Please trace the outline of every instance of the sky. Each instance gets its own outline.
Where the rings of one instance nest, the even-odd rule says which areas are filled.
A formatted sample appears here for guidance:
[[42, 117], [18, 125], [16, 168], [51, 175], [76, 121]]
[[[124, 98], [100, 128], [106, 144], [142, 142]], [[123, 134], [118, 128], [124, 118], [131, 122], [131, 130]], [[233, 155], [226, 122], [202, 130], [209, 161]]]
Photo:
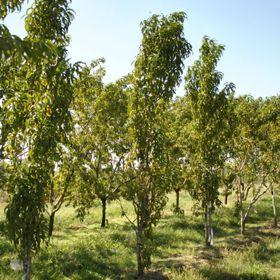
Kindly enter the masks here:
[[[232, 82], [236, 85], [236, 94], [250, 94], [256, 97], [263, 97], [275, 95], [280, 93], [280, 38], [279, 34], [280, 20], [280, 0], [274, 0], [157, 0], [73, 0], [71, 6], [75, 13], [75, 18], [69, 30], [71, 41], [68, 49], [70, 58], [74, 61], [83, 61], [88, 63], [93, 60], [103, 56], [106, 60], [105, 67], [107, 72], [105, 82], [113, 82], [125, 75], [133, 69], [133, 62], [139, 50], [141, 38], [140, 22], [155, 14], [167, 14], [177, 11], [184, 11], [188, 18], [185, 22], [184, 27], [185, 37], [193, 47], [193, 54], [185, 60], [185, 71], [198, 57], [202, 38], [206, 35], [214, 39], [219, 43], [225, 45], [225, 50], [218, 65], [218, 70], [224, 73], [223, 83]], [[25, 5], [22, 12], [9, 15], [4, 22], [13, 34], [25, 37], [24, 22]], [[184, 95], [183, 81], [181, 85], [177, 90], [178, 95]]]

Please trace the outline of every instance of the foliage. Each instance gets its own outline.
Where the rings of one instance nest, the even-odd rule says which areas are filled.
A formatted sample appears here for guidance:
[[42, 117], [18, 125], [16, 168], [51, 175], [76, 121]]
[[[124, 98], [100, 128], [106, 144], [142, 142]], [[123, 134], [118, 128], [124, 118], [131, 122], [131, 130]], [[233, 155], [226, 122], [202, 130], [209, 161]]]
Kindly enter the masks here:
[[172, 189], [174, 189], [176, 196], [176, 204], [173, 205], [173, 212], [183, 216], [183, 212], [180, 208], [179, 200], [180, 198], [180, 191], [188, 189], [188, 177], [186, 176], [188, 163], [184, 154], [183, 144], [184, 140], [180, 137], [185, 126], [190, 120], [190, 110], [186, 110], [187, 106], [185, 97], [178, 97], [170, 103], [170, 107], [167, 112], [164, 119], [166, 119], [167, 137], [168, 140], [166, 148], [168, 152], [168, 160], [170, 168], [168, 169], [169, 173], [168, 175]]
[[69, 41], [68, 32], [70, 25], [74, 18], [74, 12], [69, 6], [72, 0], [36, 0], [27, 12], [27, 16], [25, 22], [25, 26], [29, 39], [34, 40], [39, 39], [44, 41], [49, 40], [59, 46], [65, 46]]
[[259, 138], [259, 147], [261, 155], [262, 167], [262, 171], [267, 177], [266, 181], [276, 186], [279, 179], [279, 157], [280, 145], [279, 147], [280, 139], [280, 96], [278, 95], [263, 100], [260, 113], [259, 111], [260, 126], [258, 130]]
[[[49, 55], [43, 52], [34, 60], [28, 56], [23, 60], [18, 60], [18, 54], [11, 52], [10, 57], [6, 62], [8, 71], [1, 79], [2, 94], [1, 99], [3, 105], [2, 109], [1, 140], [3, 155], [9, 163], [7, 170], [9, 177], [9, 186], [10, 200], [6, 209], [8, 233], [10, 238], [16, 246], [22, 259], [26, 266], [26, 279], [30, 278], [31, 253], [39, 250], [42, 241], [46, 239], [45, 213], [46, 205], [45, 196], [50, 183], [51, 175], [60, 156], [59, 149], [61, 145], [67, 141], [66, 133], [69, 129], [69, 123], [70, 117], [69, 106], [72, 99], [72, 83], [75, 77], [76, 67], [71, 65], [66, 59], [65, 38], [71, 20], [60, 22], [60, 17], [51, 19], [43, 16], [48, 10], [57, 7], [61, 14], [66, 13], [70, 16], [69, 1], [53, 1], [51, 6], [47, 5], [49, 1], [36, 1], [26, 18], [27, 36], [26, 42], [31, 42], [25, 46], [30, 46], [34, 43], [47, 40], [57, 45], [57, 51]], [[43, 36], [48, 32], [36, 33], [39, 26], [44, 30], [50, 30], [50, 23], [57, 26], [61, 25], [61, 30], [47, 37]], [[27, 51], [32, 53], [32, 48]], [[34, 52], [34, 57], [39, 53]], [[28, 24], [32, 21], [32, 25]]]
[[24, 1], [25, 0], [1, 0], [0, 3], [0, 18], [3, 19], [7, 16], [7, 14], [11, 12], [18, 11], [20, 10], [22, 5]]
[[[272, 97], [265, 100], [261, 99], [255, 100], [251, 98], [247, 98], [243, 99], [243, 107], [239, 108], [239, 114], [244, 117], [240, 121], [240, 125], [243, 130], [241, 135], [244, 136], [235, 144], [244, 152], [238, 153], [239, 159], [239, 164], [243, 159], [243, 165], [237, 169], [244, 172], [240, 173], [236, 173], [239, 175], [239, 180], [245, 190], [244, 200], [245, 200], [249, 191], [253, 192], [253, 198], [250, 203], [250, 205], [256, 203], [259, 198], [267, 191], [270, 190], [272, 194], [272, 199], [274, 214], [274, 225], [277, 226], [276, 206], [274, 202], [275, 198], [274, 188], [279, 178], [279, 149], [278, 145], [279, 139], [279, 97]], [[250, 209], [248, 208], [244, 215], [245, 221]], [[242, 104], [242, 99], [238, 101]], [[246, 113], [242, 112], [245, 108]], [[247, 131], [247, 135], [243, 133]], [[258, 188], [255, 187], [259, 184]]]
[[204, 36], [200, 52], [200, 58], [194, 62], [193, 66], [189, 68], [185, 78], [186, 82], [186, 98], [188, 99], [191, 113], [191, 120], [187, 125], [187, 132], [185, 144], [186, 148], [186, 158], [191, 164], [190, 176], [191, 185], [190, 192], [193, 198], [199, 202], [205, 214], [205, 224], [206, 244], [210, 245], [207, 223], [210, 223], [210, 217], [215, 205], [221, 204], [218, 198], [219, 192], [219, 187], [221, 183], [221, 171], [224, 165], [227, 155], [227, 149], [232, 130], [229, 100], [232, 96], [234, 88], [234, 84], [228, 84], [219, 91], [219, 85], [222, 79], [223, 75], [215, 69], [225, 47], [218, 44], [214, 41]]
[[126, 134], [127, 124], [127, 78], [122, 79], [113, 84], [104, 85], [102, 81], [105, 71], [101, 64], [104, 60], [97, 60], [90, 65], [90, 67], [86, 66], [81, 73], [80, 79], [76, 81], [75, 90], [75, 100], [73, 104], [74, 120], [76, 129], [73, 134], [73, 143], [75, 147], [79, 170], [78, 196], [74, 197], [74, 204], [78, 206], [81, 217], [85, 214], [85, 209], [92, 207], [95, 196], [103, 202], [103, 209], [102, 226], [105, 226], [106, 202], [115, 199], [120, 192], [120, 188], [123, 183], [123, 174], [124, 162], [127, 151], [127, 142], [124, 136]]
[[[237, 118], [237, 125], [234, 137], [234, 146], [233, 163], [232, 163], [236, 177], [237, 207], [240, 216], [241, 232], [243, 235], [245, 231], [245, 225], [250, 211], [252, 207], [262, 195], [264, 195], [268, 188], [265, 183], [267, 179], [267, 173], [268, 169], [263, 169], [271, 164], [265, 159], [265, 155], [262, 151], [261, 146], [266, 142], [265, 139], [261, 134], [261, 128], [263, 121], [261, 120], [261, 116], [263, 109], [263, 99], [254, 100], [251, 96], [243, 96], [236, 99], [236, 106], [235, 110]], [[246, 208], [243, 202], [247, 200], [251, 192], [252, 196], [248, 205]]]
[[158, 221], [160, 217], [162, 209], [166, 202], [166, 195], [168, 188], [166, 181], [168, 174], [168, 158], [165, 151], [166, 141], [166, 134], [163, 121], [162, 116], [167, 109], [171, 98], [175, 92], [175, 88], [179, 83], [183, 68], [183, 59], [187, 57], [190, 53], [191, 49], [190, 45], [183, 36], [183, 22], [185, 17], [185, 13], [174, 13], [166, 17], [155, 15], [141, 23], [143, 37], [140, 52], [137, 57], [135, 63], [135, 68], [131, 80], [133, 90], [129, 105], [129, 141], [131, 145], [128, 165], [130, 178], [135, 178], [128, 186], [125, 191], [124, 196], [133, 203], [136, 216], [136, 222], [135, 226], [137, 241], [137, 249], [138, 271], [139, 275], [143, 275], [143, 269], [150, 266], [151, 261], [150, 258], [153, 247], [152, 236], [152, 228]]

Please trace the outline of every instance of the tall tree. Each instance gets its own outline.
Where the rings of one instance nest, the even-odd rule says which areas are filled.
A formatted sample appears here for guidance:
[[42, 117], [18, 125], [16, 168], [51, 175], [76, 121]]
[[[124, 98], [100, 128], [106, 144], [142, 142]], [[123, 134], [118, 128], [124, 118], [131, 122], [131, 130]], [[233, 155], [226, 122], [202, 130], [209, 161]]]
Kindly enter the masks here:
[[34, 56], [25, 56], [23, 60], [16, 54], [10, 53], [9, 61], [10, 65], [9, 72], [14, 72], [14, 79], [9, 80], [5, 85], [3, 102], [4, 114], [2, 126], [5, 130], [5, 137], [1, 139], [3, 144], [4, 157], [9, 160], [9, 187], [10, 199], [6, 211], [9, 237], [14, 243], [24, 264], [25, 274], [24, 279], [31, 279], [31, 263], [32, 253], [38, 251], [41, 245], [42, 241], [46, 239], [46, 220], [44, 215], [46, 208], [46, 195], [55, 163], [59, 161], [58, 145], [66, 141], [66, 133], [69, 128], [70, 113], [69, 106], [72, 99], [72, 83], [74, 79], [75, 69], [66, 59], [67, 54], [66, 47], [69, 41], [67, 34], [69, 26], [73, 18], [73, 12], [69, 7], [69, 1], [65, 0], [37, 0], [33, 4], [26, 18], [26, 23], [27, 36], [24, 42], [29, 42], [25, 45], [27, 54], [32, 53], [33, 43], [48, 42], [55, 49], [50, 55], [44, 52], [36, 51]]
[[227, 148], [228, 142], [231, 136], [231, 122], [229, 100], [232, 96], [235, 86], [231, 83], [225, 85], [220, 91], [219, 86], [224, 75], [215, 69], [225, 47], [218, 44], [214, 41], [204, 36], [200, 50], [200, 58], [194, 62], [193, 66], [189, 68], [185, 78], [186, 84], [186, 97], [189, 101], [189, 105], [191, 109], [191, 120], [187, 126], [186, 131], [186, 157], [191, 164], [190, 178], [192, 186], [190, 192], [193, 198], [198, 201], [204, 214], [205, 230], [205, 243], [207, 247], [213, 244], [213, 230], [211, 224], [211, 215], [216, 205], [221, 204], [218, 198], [219, 192], [219, 187], [221, 183], [221, 170], [223, 169], [227, 154]]
[[124, 192], [124, 196], [133, 203], [136, 216], [136, 221], [132, 223], [136, 233], [136, 249], [137, 255], [138, 275], [142, 276], [145, 268], [150, 267], [152, 249], [154, 245], [152, 241], [152, 228], [158, 221], [167, 199], [166, 194], [169, 189], [167, 182], [167, 154], [165, 150], [166, 142], [166, 134], [163, 119], [163, 115], [166, 110], [178, 84], [183, 70], [183, 60], [191, 53], [191, 46], [184, 37], [183, 30], [183, 23], [186, 16], [183, 12], [179, 12], [164, 16], [154, 15], [150, 18], [142, 22], [141, 26], [143, 36], [140, 51], [135, 62], [135, 67], [131, 79], [132, 89], [133, 90], [129, 104], [129, 141], [131, 145], [128, 162], [128, 172], [134, 180], [128, 184]]

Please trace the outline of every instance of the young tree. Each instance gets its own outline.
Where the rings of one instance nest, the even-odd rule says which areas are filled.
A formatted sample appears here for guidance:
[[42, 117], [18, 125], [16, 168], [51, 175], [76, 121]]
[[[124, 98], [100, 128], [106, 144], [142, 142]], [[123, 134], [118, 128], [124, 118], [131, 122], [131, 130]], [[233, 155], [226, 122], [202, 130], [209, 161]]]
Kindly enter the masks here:
[[167, 135], [168, 141], [167, 143], [168, 159], [170, 167], [168, 176], [170, 179], [171, 188], [175, 191], [176, 197], [176, 202], [173, 206], [173, 213], [180, 215], [184, 213], [180, 206], [180, 190], [186, 190], [188, 185], [188, 178], [186, 175], [186, 170], [189, 166], [186, 161], [185, 154], [184, 156], [183, 142], [181, 138], [182, 130], [190, 120], [190, 110], [186, 110], [187, 106], [187, 101], [185, 97], [177, 97], [174, 101], [170, 103], [170, 107], [167, 112], [164, 118], [166, 121]]
[[221, 170], [223, 169], [227, 154], [227, 148], [231, 134], [231, 124], [229, 100], [232, 96], [234, 89], [234, 84], [227, 84], [219, 91], [219, 87], [223, 74], [215, 69], [225, 47], [218, 44], [213, 40], [204, 37], [200, 51], [200, 58], [194, 62], [193, 66], [189, 68], [185, 78], [186, 84], [186, 97], [189, 101], [189, 105], [191, 109], [191, 120], [186, 128], [186, 157], [191, 164], [190, 177], [191, 185], [190, 192], [193, 198], [199, 202], [204, 214], [205, 228], [205, 243], [207, 247], [213, 244], [213, 230], [211, 226], [211, 215], [216, 205], [221, 205], [218, 198], [221, 181]]
[[[102, 209], [101, 227], [105, 227], [106, 223], [106, 212], [107, 202], [114, 199], [118, 196], [122, 182], [122, 175], [125, 157], [128, 150], [125, 137], [127, 128], [127, 79], [124, 78], [114, 83], [105, 86], [102, 81], [103, 76], [105, 72], [103, 68], [96, 68], [101, 61], [96, 61], [91, 65], [91, 69], [85, 67], [81, 80], [76, 82], [76, 101], [73, 108], [77, 127], [74, 143], [77, 148], [77, 156], [81, 165], [79, 174], [81, 178], [79, 201], [74, 202], [76, 205], [80, 205], [80, 210], [92, 207], [92, 200], [96, 197], [101, 201]], [[85, 80], [89, 83], [89, 87], [84, 89]], [[84, 210], [79, 213], [84, 214]]]
[[98, 97], [94, 106], [94, 110], [96, 118], [94, 120], [93, 134], [95, 134], [94, 145], [94, 158], [97, 160], [91, 162], [94, 166], [94, 187], [95, 195], [101, 200], [102, 206], [102, 214], [101, 227], [104, 227], [106, 222], [106, 209], [107, 201], [113, 200], [119, 195], [121, 187], [124, 181], [123, 177], [124, 167], [124, 163], [127, 155], [128, 149], [127, 141], [125, 137], [127, 133], [127, 93], [125, 89], [127, 81], [121, 80], [118, 83], [107, 85]]
[[276, 229], [278, 225], [278, 220], [276, 200], [276, 195], [279, 190], [279, 186], [280, 168], [279, 164], [280, 160], [280, 118], [280, 99], [279, 95], [270, 98], [266, 98], [263, 102], [260, 112], [260, 122], [259, 135], [260, 151], [262, 173], [266, 176], [266, 180], [264, 180], [264, 184], [266, 188], [268, 188], [271, 194], [272, 201], [273, 217], [273, 225]]
[[[88, 180], [85, 184], [80, 176], [84, 162], [82, 161], [80, 151], [87, 141], [90, 142], [91, 136], [87, 123], [90, 123], [93, 117], [92, 105], [95, 101], [96, 94], [95, 93], [100, 91], [103, 86], [102, 79], [105, 72], [102, 67], [95, 69], [104, 59], [102, 59], [95, 61], [89, 66], [84, 66], [74, 84], [74, 97], [70, 106], [70, 111], [72, 115], [71, 128], [67, 134], [67, 140], [63, 145], [59, 145], [58, 149], [59, 155], [59, 160], [52, 171], [50, 180], [49, 191], [46, 198], [48, 201], [47, 213], [49, 216], [48, 234], [51, 238], [54, 227], [55, 215], [60, 209], [65, 200], [72, 202], [76, 205], [81, 197], [87, 197], [86, 201], [91, 204], [93, 198], [84, 192], [85, 188], [80, 191], [80, 185], [88, 186]], [[95, 94], [88, 95], [89, 91], [90, 92]], [[80, 211], [80, 213], [84, 213], [84, 211]], [[88, 134], [85, 136], [86, 131]]]
[[[4, 135], [1, 139], [3, 147], [3, 156], [8, 160], [9, 186], [10, 200], [6, 209], [7, 223], [9, 236], [16, 246], [24, 263], [25, 279], [31, 279], [31, 263], [32, 253], [38, 251], [47, 234], [46, 220], [44, 215], [46, 208], [46, 194], [50, 181], [50, 176], [55, 165], [59, 160], [58, 145], [65, 142], [66, 134], [70, 117], [69, 106], [72, 99], [72, 82], [74, 78], [75, 68], [70, 65], [66, 58], [66, 47], [69, 40], [67, 36], [68, 29], [73, 17], [73, 13], [69, 6], [69, 1], [57, 0], [52, 1], [44, 0], [39, 0], [34, 2], [26, 18], [26, 23], [27, 36], [24, 40], [25, 52], [29, 54], [35, 51], [33, 55], [27, 55], [23, 53], [24, 59], [15, 53], [6, 52], [10, 57], [8, 61], [10, 65], [9, 72], [14, 72], [14, 78], [6, 81], [2, 100], [4, 109], [2, 126]], [[53, 53], [48, 53], [32, 47], [35, 43], [39, 45], [43, 42], [48, 42], [53, 48]], [[17, 4], [23, 1], [12, 1]]]
[[[236, 101], [236, 106], [237, 126], [234, 137], [234, 147], [233, 164], [236, 176], [236, 183], [237, 181], [236, 189], [238, 197], [237, 208], [240, 218], [241, 235], [245, 234], [245, 226], [250, 212], [253, 206], [259, 199], [262, 196], [268, 191], [268, 188], [264, 186], [267, 179], [267, 174], [263, 167], [265, 162], [260, 148], [261, 148], [260, 134], [262, 99], [255, 100], [249, 96], [241, 96]], [[248, 206], [243, 203], [250, 198]]]
[[129, 104], [129, 140], [131, 147], [127, 164], [129, 177], [135, 179], [126, 186], [123, 196], [132, 202], [136, 216], [136, 221], [132, 223], [136, 233], [136, 250], [137, 256], [138, 276], [142, 276], [145, 268], [149, 267], [151, 263], [151, 256], [153, 244], [152, 239], [152, 228], [158, 221], [167, 199], [166, 194], [169, 189], [167, 181], [168, 156], [165, 149], [166, 145], [166, 132], [164, 126], [163, 115], [166, 110], [178, 84], [183, 70], [183, 60], [191, 53], [191, 45], [187, 42], [183, 36], [183, 22], [185, 18], [185, 13], [180, 12], [165, 16], [154, 15], [141, 23], [143, 37], [140, 51], [135, 62], [135, 68], [131, 77], [132, 93]]
[[71, 196], [71, 192], [73, 192], [73, 188], [74, 186], [73, 181], [75, 181], [75, 169], [77, 169], [75, 159], [72, 153], [66, 148], [67, 150], [63, 152], [61, 151], [60, 157], [60, 161], [55, 165], [50, 176], [49, 185], [49, 190], [46, 194], [46, 199], [48, 203], [46, 211], [49, 216], [48, 231], [48, 237], [52, 237], [54, 228], [55, 218], [56, 213], [60, 210], [65, 200], [69, 199]]

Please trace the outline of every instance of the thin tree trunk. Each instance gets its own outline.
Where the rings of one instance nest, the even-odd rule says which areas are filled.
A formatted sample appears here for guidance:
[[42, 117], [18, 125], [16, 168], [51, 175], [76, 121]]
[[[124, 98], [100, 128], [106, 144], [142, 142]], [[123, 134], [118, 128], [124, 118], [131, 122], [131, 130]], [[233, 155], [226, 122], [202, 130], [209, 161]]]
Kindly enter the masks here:
[[276, 229], [278, 226], [278, 220], [277, 213], [276, 202], [274, 189], [272, 186], [270, 190], [271, 192], [272, 201], [273, 215], [273, 225]]
[[243, 210], [241, 210], [240, 221], [240, 231], [241, 235], [245, 235], [245, 227], [246, 223], [244, 222], [246, 222], [244, 217]]
[[51, 212], [49, 220], [48, 236], [51, 237], [53, 233], [54, 228], [55, 212]]
[[206, 205], [204, 214], [205, 216], [205, 244], [207, 248], [208, 245], [208, 234], [209, 230], [208, 229], [209, 225], [208, 220], [208, 208]]
[[224, 204], [227, 205], [228, 201], [228, 193], [226, 193], [224, 197]]
[[243, 207], [244, 191], [244, 184], [240, 182], [239, 198], [240, 210], [240, 231], [241, 235], [244, 235], [245, 233], [245, 226], [244, 211]]
[[136, 239], [137, 243], [136, 245], [137, 263], [138, 277], [142, 277], [144, 274], [144, 269], [142, 257], [142, 248], [143, 244], [142, 235], [142, 230], [138, 228], [137, 230], [136, 228]]
[[209, 203], [205, 208], [205, 243], [206, 247], [211, 247], [213, 244], [213, 230], [211, 226], [211, 203]]
[[[250, 211], [255, 203], [259, 200], [258, 199], [268, 191], [268, 187], [264, 184], [264, 180], [259, 186], [257, 191], [252, 198], [247, 208], [245, 209], [243, 209], [243, 200], [245, 200], [248, 195], [250, 188], [246, 188], [248, 189], [245, 191], [244, 184], [241, 184], [240, 199], [240, 218], [241, 234], [244, 235], [245, 233], [245, 227]], [[265, 186], [265, 190], [261, 191], [263, 186]]]
[[102, 205], [102, 216], [101, 227], [105, 227], [106, 223], [106, 211], [107, 199], [106, 197], [102, 197], [101, 199]]
[[176, 211], [178, 212], [180, 208], [179, 204], [180, 194], [180, 190], [179, 189], [175, 189], [176, 195]]
[[251, 208], [253, 204], [250, 204], [247, 209], [248, 210], [243, 209], [243, 204], [242, 202], [241, 211], [240, 219], [240, 223], [241, 229], [240, 227], [241, 233], [241, 235], [245, 235], [246, 224], [249, 213]]
[[241, 214], [240, 224], [241, 228], [240, 227], [241, 233], [241, 235], [245, 235], [245, 220], [243, 214]]
[[29, 237], [26, 253], [24, 264], [24, 271], [25, 273], [23, 277], [23, 280], [31, 280], [31, 241]]

